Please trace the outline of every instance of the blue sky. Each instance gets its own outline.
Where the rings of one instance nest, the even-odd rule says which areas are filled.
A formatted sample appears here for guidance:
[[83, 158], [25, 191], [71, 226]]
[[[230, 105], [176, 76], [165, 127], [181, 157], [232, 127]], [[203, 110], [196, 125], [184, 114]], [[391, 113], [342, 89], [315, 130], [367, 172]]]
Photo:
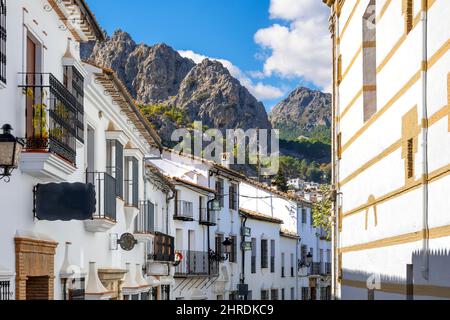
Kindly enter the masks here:
[[[163, 42], [181, 51], [183, 55], [200, 61], [204, 56], [221, 60], [230, 70], [259, 100], [263, 101], [268, 110], [287, 95], [292, 90], [300, 85], [322, 89], [326, 86], [315, 78], [313, 70], [310, 75], [296, 69], [304, 69], [296, 60], [296, 50], [298, 50], [298, 60], [301, 61], [305, 46], [296, 47], [302, 36], [297, 25], [305, 23], [308, 19], [300, 20], [308, 12], [313, 13], [312, 7], [322, 14], [326, 13], [325, 6], [317, 8], [317, 0], [165, 0], [132, 0], [127, 2], [116, 0], [88, 0], [89, 5], [103, 28], [110, 34], [119, 28], [129, 33], [137, 43], [143, 42], [149, 45]], [[305, 61], [303, 66], [307, 66], [311, 62]], [[298, 8], [298, 2], [303, 3]]]

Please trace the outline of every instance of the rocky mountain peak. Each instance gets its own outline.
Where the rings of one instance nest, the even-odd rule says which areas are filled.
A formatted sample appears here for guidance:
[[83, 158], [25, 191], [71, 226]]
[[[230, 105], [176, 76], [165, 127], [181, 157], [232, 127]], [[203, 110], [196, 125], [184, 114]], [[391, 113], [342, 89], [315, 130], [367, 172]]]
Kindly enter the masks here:
[[314, 90], [304, 87], [299, 87], [289, 94], [287, 98], [274, 107], [270, 114], [269, 119], [274, 127], [281, 129], [283, 138], [294, 139], [303, 136], [309, 137], [313, 133], [319, 131], [329, 131], [331, 124], [331, 95], [323, 93], [318, 90]]

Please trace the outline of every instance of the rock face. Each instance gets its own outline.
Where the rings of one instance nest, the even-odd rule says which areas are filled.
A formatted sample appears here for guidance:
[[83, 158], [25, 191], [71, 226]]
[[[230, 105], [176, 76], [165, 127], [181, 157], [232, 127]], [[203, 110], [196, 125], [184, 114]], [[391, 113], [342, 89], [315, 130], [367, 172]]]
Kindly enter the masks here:
[[[82, 58], [103, 66], [113, 69], [123, 81], [135, 99], [147, 105], [159, 104], [177, 108], [188, 118], [184, 123], [198, 120], [210, 128], [228, 129], [239, 128], [245, 129], [254, 128], [272, 128], [263, 104], [257, 101], [239, 81], [231, 76], [229, 72], [221, 63], [206, 59], [201, 63], [197, 65], [191, 60], [183, 57], [175, 50], [164, 44], [149, 46], [142, 44], [136, 44], [128, 33], [118, 30], [103, 43], [90, 43], [82, 45]], [[169, 141], [172, 130], [180, 126], [180, 122], [174, 123], [173, 119], [166, 118], [154, 119], [150, 118], [164, 140]]]
[[331, 124], [331, 100], [332, 98], [330, 94], [326, 94], [316, 90], [312, 90], [304, 87], [300, 87], [292, 92], [287, 98], [274, 107], [270, 114], [269, 118], [273, 127], [281, 130], [283, 135], [291, 138], [295, 138], [302, 135], [309, 136], [310, 133], [321, 128], [330, 128]]

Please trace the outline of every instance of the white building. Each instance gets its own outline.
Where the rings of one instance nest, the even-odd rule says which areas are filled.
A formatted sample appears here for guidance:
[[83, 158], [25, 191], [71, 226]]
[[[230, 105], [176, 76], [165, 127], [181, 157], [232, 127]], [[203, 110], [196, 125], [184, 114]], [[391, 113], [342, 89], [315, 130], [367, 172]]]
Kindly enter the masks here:
[[336, 186], [338, 195], [335, 210], [334, 254], [335, 268], [334, 293], [337, 298], [348, 299], [450, 299], [450, 284], [448, 251], [450, 247], [450, 175], [450, 133], [449, 113], [450, 91], [450, 56], [449, 52], [450, 30], [450, 2], [446, 0], [410, 0], [398, 1], [382, 0], [344, 1], [324, 0], [331, 9], [330, 28], [333, 44], [333, 123], [333, 182]]
[[8, 6], [6, 23], [7, 46], [1, 45], [2, 53], [7, 55], [7, 65], [2, 59], [0, 98], [2, 106], [2, 122], [12, 125], [16, 136], [25, 138], [26, 142], [19, 168], [13, 172], [10, 183], [0, 183], [0, 202], [7, 204], [8, 210], [1, 210], [0, 238], [2, 297], [24, 299], [148, 299], [156, 282], [145, 278], [146, 249], [145, 242], [136, 243], [131, 235], [135, 230], [135, 218], [140, 212], [140, 203], [152, 199], [145, 191], [143, 157], [159, 147], [159, 139], [137, 108], [128, 93], [113, 72], [79, 61], [79, 41], [102, 39], [103, 35], [84, 1], [1, 1], [3, 23], [4, 5]]
[[[281, 228], [279, 225], [276, 238], [269, 239], [274, 245], [275, 250], [278, 254], [274, 256], [275, 262], [275, 272], [279, 276], [266, 281], [277, 285], [280, 292], [278, 296], [281, 297], [284, 288], [286, 298], [290, 297], [291, 288], [295, 286], [295, 299], [314, 300], [321, 299], [325, 300], [330, 298], [331, 282], [331, 245], [326, 236], [322, 231], [313, 227], [311, 208], [312, 204], [308, 201], [295, 195], [283, 193], [247, 178], [240, 186], [240, 208], [245, 212], [252, 212], [256, 215], [270, 218], [281, 222]], [[283, 265], [290, 270], [284, 274], [291, 274], [292, 253], [295, 253], [294, 259], [295, 263], [295, 277], [282, 277], [280, 271]], [[253, 241], [257, 243], [264, 238], [260, 230], [252, 231]], [[259, 292], [259, 284], [258, 277], [254, 277], [254, 282], [249, 284], [250, 290]], [[261, 248], [252, 253], [257, 255], [256, 262], [260, 260]], [[307, 255], [311, 257], [308, 262]], [[291, 240], [298, 237], [297, 241]]]

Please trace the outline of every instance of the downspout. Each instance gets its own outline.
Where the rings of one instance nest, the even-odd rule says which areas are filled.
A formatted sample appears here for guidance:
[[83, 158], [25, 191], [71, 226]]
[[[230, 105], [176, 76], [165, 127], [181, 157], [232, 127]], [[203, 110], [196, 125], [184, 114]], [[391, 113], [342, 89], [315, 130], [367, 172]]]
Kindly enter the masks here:
[[[242, 285], [245, 284], [246, 277], [245, 276], [245, 252], [243, 244], [244, 241], [242, 241], [241, 248], [242, 261], [241, 262], [242, 272], [240, 282]], [[244, 215], [241, 215], [241, 234], [243, 234], [243, 231], [246, 227], [246, 223], [248, 218]], [[245, 295], [244, 300], [246, 300], [248, 299], [248, 295]]]
[[[337, 83], [336, 64], [338, 53], [336, 34], [336, 30], [339, 30], [339, 20], [335, 13], [335, 9], [332, 9], [332, 14], [330, 18], [330, 29], [331, 33], [333, 50], [332, 51], [332, 74], [333, 72], [332, 81], [333, 81], [332, 86], [333, 90], [332, 95], [332, 153], [332, 187], [336, 195], [339, 191], [337, 190], [338, 186], [338, 181], [337, 158], [336, 154], [337, 150], [336, 142], [337, 136], [337, 112], [339, 104], [339, 93]], [[333, 268], [332, 277], [332, 291], [333, 295], [332, 299], [336, 300], [338, 296], [339, 258], [338, 248], [339, 244], [339, 213], [337, 196], [335, 196], [333, 200], [332, 217], [331, 215], [332, 223], [332, 270]]]
[[[298, 295], [299, 289], [299, 267], [298, 269], [299, 261], [299, 254], [301, 238], [297, 240], [296, 245], [296, 253], [295, 264], [296, 284], [296, 289], [295, 296], [296, 300], [299, 300], [299, 293]], [[297, 204], [297, 214], [296, 212], [297, 218], [297, 233], [300, 238], [300, 230], [298, 221], [300, 221], [299, 218], [299, 204]]]
[[428, 41], [427, 37], [428, 27], [428, 15], [427, 11], [428, 5], [428, 0], [422, 0], [422, 12], [421, 17], [423, 29], [422, 30], [422, 118], [422, 133], [423, 141], [422, 148], [423, 152], [422, 156], [423, 172], [423, 235], [422, 269], [421, 272], [424, 279], [429, 280], [429, 206], [428, 176], [429, 172], [428, 165], [428, 120], [427, 97], [427, 81]]

